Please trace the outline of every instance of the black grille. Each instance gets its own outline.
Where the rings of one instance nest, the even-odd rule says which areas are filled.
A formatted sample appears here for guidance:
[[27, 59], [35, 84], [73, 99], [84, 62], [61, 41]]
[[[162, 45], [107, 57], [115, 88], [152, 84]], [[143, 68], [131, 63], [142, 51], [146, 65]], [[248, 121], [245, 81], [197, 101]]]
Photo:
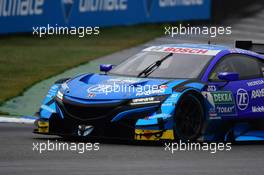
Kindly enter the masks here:
[[98, 105], [94, 106], [88, 105], [81, 105], [65, 102], [61, 105], [65, 114], [72, 118], [83, 120], [92, 120], [101, 119], [106, 117], [113, 113], [113, 111], [121, 104], [109, 105]]

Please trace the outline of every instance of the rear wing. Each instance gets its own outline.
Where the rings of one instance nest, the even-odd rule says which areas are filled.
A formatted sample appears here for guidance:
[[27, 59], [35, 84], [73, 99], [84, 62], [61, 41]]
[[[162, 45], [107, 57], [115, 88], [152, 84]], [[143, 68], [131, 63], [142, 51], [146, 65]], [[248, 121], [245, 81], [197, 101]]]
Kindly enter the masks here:
[[261, 54], [264, 54], [264, 44], [256, 43], [251, 42], [253, 41], [243, 41], [237, 40], [239, 41], [235, 41], [235, 47], [238, 48], [251, 51]]

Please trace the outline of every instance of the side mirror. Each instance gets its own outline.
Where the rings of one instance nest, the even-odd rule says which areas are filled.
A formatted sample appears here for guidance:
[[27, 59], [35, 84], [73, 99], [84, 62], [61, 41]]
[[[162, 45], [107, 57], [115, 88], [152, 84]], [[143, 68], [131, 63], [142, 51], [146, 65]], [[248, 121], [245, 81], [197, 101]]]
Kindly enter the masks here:
[[239, 80], [239, 74], [235, 72], [221, 72], [219, 73], [218, 74], [218, 78], [221, 80], [227, 81], [227, 82], [231, 81], [235, 81]]
[[108, 71], [109, 72], [113, 67], [113, 65], [109, 64], [104, 64], [100, 65], [100, 70], [101, 72], [105, 72], [106, 75]]

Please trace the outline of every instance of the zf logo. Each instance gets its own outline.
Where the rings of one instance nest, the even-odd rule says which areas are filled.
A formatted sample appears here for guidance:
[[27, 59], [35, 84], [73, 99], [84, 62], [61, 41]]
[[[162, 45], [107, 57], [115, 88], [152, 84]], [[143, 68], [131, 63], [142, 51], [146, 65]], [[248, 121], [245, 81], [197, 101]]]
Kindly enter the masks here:
[[238, 108], [241, 110], [243, 110], [247, 109], [249, 102], [249, 96], [246, 90], [242, 89], [238, 89], [237, 94], [236, 100]]

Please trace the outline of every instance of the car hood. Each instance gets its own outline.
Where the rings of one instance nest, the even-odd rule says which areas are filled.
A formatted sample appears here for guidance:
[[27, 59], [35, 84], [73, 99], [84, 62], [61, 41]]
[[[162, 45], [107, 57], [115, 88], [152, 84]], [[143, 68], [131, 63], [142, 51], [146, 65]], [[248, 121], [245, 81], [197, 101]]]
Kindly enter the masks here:
[[[86, 75], [81, 75], [70, 80], [65, 83], [61, 86], [61, 90], [63, 93], [65, 98], [72, 100], [90, 100], [88, 101], [97, 100], [122, 100], [127, 99], [140, 98], [150, 96], [162, 95], [171, 93], [171, 88], [169, 85], [172, 81], [164, 79], [143, 78], [129, 77], [119, 76], [96, 74], [84, 74]], [[173, 80], [173, 87], [174, 86], [187, 80]]]

